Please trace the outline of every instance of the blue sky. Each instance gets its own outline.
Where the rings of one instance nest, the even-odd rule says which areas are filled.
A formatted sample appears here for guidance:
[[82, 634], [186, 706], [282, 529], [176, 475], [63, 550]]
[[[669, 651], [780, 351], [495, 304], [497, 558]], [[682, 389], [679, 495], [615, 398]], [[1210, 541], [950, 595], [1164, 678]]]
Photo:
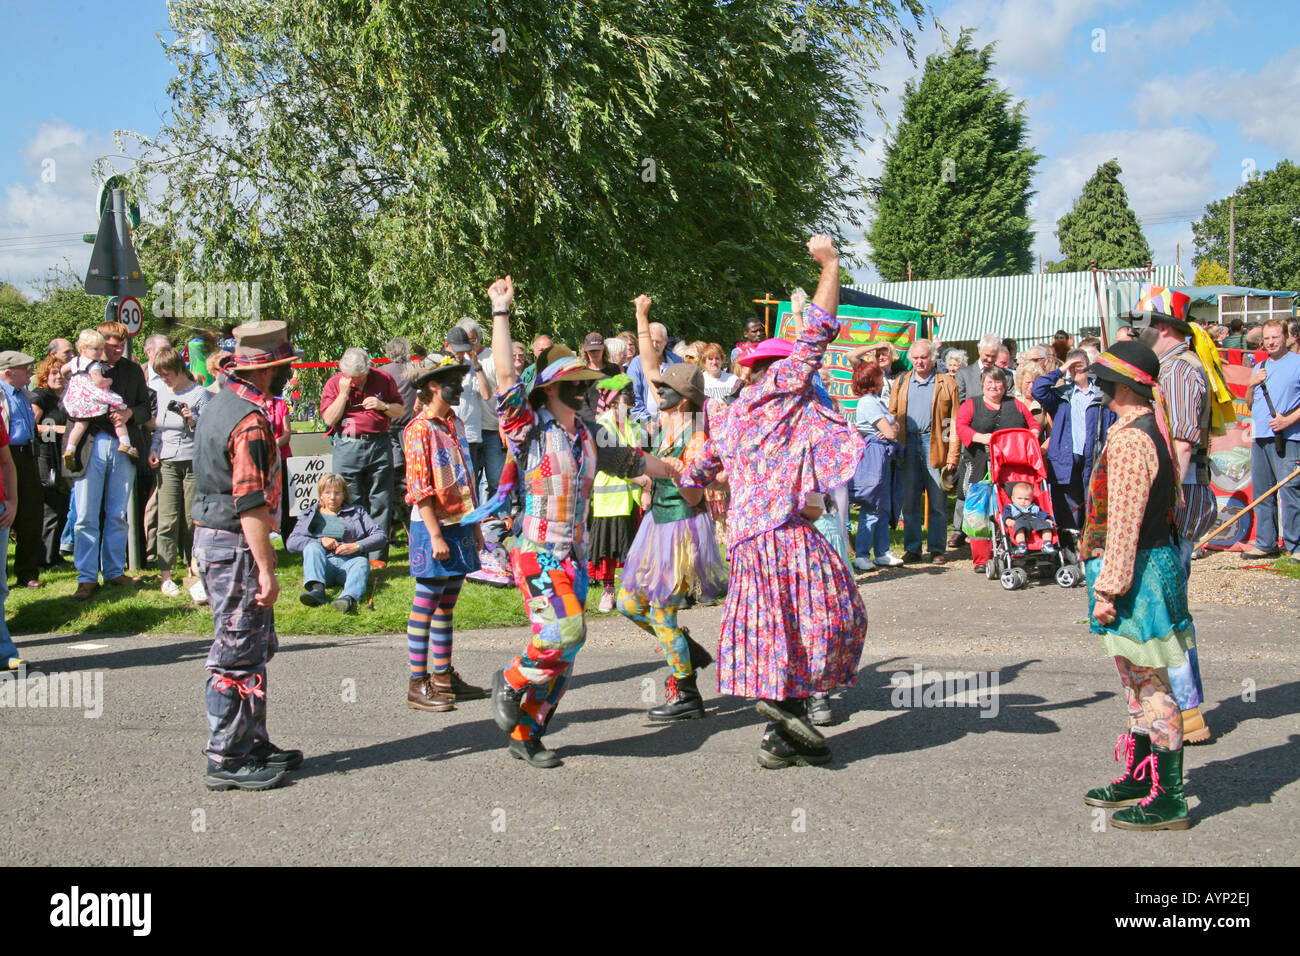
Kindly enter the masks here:
[[[1191, 222], [1208, 202], [1228, 194], [1251, 169], [1267, 170], [1283, 158], [1300, 159], [1300, 5], [1283, 2], [1047, 0], [957, 0], [935, 4], [934, 10], [953, 39], [961, 26], [975, 27], [977, 43], [996, 43], [996, 77], [1027, 106], [1033, 146], [1044, 156], [1035, 180], [1036, 251], [1049, 259], [1060, 256], [1052, 230], [1098, 164], [1115, 156], [1124, 170], [1122, 178], [1159, 264], [1172, 263], [1178, 242], [1190, 282]], [[65, 260], [83, 272], [90, 252], [78, 236], [97, 227], [90, 165], [97, 157], [119, 153], [112, 136], [116, 128], [155, 133], [169, 102], [165, 89], [171, 73], [158, 36], [169, 37], [166, 5], [155, 0], [119, 0], [110, 6], [69, 0], [1, 0], [9, 42], [0, 66], [0, 88], [6, 92], [0, 112], [0, 278], [30, 292], [49, 268]], [[896, 118], [904, 82], [919, 72], [898, 52], [887, 57], [878, 79], [892, 89], [883, 102], [890, 121]], [[859, 168], [868, 176], [878, 172], [885, 126], [872, 115], [868, 125], [877, 141], [864, 144]], [[918, 62], [942, 45], [938, 32], [929, 27], [919, 35]], [[861, 281], [875, 277], [867, 265], [854, 271]]]

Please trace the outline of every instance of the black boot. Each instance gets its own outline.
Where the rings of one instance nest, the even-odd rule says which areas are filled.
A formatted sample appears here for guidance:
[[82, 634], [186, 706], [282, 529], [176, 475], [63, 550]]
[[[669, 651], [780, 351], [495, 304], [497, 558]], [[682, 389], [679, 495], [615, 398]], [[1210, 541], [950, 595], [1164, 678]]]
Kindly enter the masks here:
[[670, 675], [665, 684], [665, 704], [648, 711], [650, 721], [663, 722], [698, 718], [706, 716], [702, 699], [696, 687], [696, 674], [686, 677], [677, 677]]
[[769, 769], [778, 769], [795, 765], [813, 766], [828, 763], [832, 756], [828, 746], [812, 747], [788, 735], [778, 722], [767, 724], [757, 757], [760, 766]]
[[707, 649], [692, 638], [687, 628], [681, 626], [681, 630], [689, 649], [691, 666], [694, 672], [707, 667], [714, 663], [714, 658]]

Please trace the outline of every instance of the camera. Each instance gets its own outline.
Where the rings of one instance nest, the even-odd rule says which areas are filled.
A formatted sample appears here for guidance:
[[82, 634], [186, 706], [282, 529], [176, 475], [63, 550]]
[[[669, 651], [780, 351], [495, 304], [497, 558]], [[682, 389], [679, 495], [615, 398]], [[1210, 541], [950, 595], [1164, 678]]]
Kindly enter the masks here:
[[175, 413], [183, 416], [184, 410], [189, 407], [184, 403], [174, 400], [170, 400], [166, 406], [167, 410]]

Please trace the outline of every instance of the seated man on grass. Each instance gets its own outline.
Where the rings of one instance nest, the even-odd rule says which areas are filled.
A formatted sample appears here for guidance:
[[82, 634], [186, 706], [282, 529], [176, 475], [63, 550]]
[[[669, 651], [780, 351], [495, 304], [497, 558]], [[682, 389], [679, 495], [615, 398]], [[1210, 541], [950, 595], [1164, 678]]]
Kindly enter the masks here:
[[300, 517], [286, 544], [287, 551], [303, 554], [304, 589], [300, 597], [300, 602], [313, 608], [327, 603], [326, 587], [343, 584], [341, 595], [331, 603], [335, 609], [345, 613], [352, 611], [365, 594], [370, 567], [367, 555], [386, 546], [386, 537], [369, 514], [359, 506], [348, 503], [347, 483], [339, 474], [326, 473], [318, 481], [319, 503]]

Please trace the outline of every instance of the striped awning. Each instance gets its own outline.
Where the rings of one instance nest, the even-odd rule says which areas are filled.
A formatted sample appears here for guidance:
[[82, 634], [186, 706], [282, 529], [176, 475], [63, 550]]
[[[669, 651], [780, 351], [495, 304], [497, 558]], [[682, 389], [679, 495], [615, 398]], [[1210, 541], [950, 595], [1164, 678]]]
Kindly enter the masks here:
[[[1049, 340], [1055, 331], [1062, 329], [1074, 334], [1080, 329], [1102, 324], [1092, 272], [1069, 273], [867, 284], [851, 288], [935, 313], [938, 337], [946, 342], [975, 341], [988, 332], [1014, 339], [1022, 346]], [[1141, 283], [1150, 282], [1171, 287], [1184, 284], [1178, 266], [1156, 266], [1150, 275], [1146, 269], [1121, 274], [1099, 273], [1098, 280], [1109, 316], [1133, 308]]]

